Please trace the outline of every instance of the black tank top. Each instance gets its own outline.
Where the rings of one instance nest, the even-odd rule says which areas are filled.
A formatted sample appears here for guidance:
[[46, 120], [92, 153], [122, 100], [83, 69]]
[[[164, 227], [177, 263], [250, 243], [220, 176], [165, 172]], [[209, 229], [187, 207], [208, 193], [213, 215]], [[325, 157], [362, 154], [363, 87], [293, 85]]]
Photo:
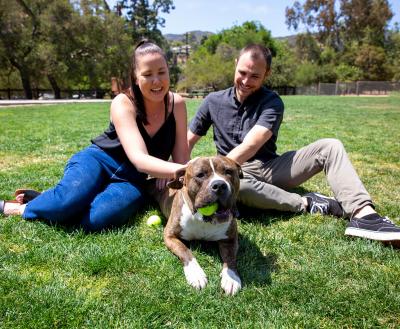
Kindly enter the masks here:
[[[148, 153], [153, 156], [166, 161], [170, 158], [175, 143], [176, 125], [174, 114], [174, 98], [172, 93], [172, 109], [169, 115], [166, 107], [165, 120], [163, 124], [153, 137], [150, 137], [144, 127], [141, 121], [136, 119], [139, 130], [146, 145]], [[125, 151], [124, 151], [117, 134], [114, 124], [110, 122], [108, 129], [102, 134], [91, 140], [91, 142], [120, 159], [127, 158]], [[136, 141], [132, 140], [133, 144]]]

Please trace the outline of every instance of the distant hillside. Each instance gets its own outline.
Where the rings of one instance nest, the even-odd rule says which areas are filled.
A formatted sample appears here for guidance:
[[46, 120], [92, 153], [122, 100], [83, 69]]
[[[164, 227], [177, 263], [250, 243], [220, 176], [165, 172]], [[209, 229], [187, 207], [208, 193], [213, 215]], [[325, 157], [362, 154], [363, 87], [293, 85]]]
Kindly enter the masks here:
[[[214, 33], [206, 31], [190, 31], [188, 32], [189, 43], [191, 41], [199, 44], [203, 37], [206, 36], [213, 35]], [[186, 32], [185, 34], [166, 34], [163, 36], [167, 39], [166, 40], [170, 42], [177, 41], [185, 42], [186, 40]]]
[[[202, 31], [196, 30], [197, 31], [192, 31], [186, 32], [189, 33], [188, 39], [189, 37], [189, 44], [200, 44], [200, 42], [204, 36], [207, 36], [215, 34], [214, 33], [206, 31]], [[183, 34], [166, 34], [164, 35], [165, 39], [169, 42], [175, 42], [179, 41], [185, 43], [186, 43], [186, 33]], [[285, 41], [287, 40], [290, 46], [294, 46], [296, 41], [296, 35], [289, 35], [291, 36], [279, 37], [273, 38], [281, 41]]]
[[293, 47], [296, 45], [296, 35], [289, 35], [291, 36], [279, 37], [273, 38], [278, 40], [281, 41], [287, 41], [290, 46]]

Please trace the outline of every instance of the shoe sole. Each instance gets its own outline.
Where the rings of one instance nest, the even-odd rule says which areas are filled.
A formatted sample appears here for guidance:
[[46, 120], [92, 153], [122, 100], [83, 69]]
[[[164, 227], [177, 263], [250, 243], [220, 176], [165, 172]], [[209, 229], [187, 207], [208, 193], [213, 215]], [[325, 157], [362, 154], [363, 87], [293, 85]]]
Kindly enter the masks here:
[[358, 237], [385, 242], [396, 242], [400, 244], [400, 232], [377, 232], [366, 230], [355, 228], [347, 228], [345, 231], [345, 235]]

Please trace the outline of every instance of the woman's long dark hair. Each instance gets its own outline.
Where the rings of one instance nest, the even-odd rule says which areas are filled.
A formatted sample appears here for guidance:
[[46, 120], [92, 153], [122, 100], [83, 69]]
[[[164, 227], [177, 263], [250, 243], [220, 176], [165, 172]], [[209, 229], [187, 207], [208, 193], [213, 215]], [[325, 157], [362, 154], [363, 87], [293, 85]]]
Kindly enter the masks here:
[[[143, 96], [141, 91], [139, 87], [136, 82], [137, 80], [136, 72], [137, 58], [144, 55], [149, 54], [157, 53], [164, 57], [165, 61], [167, 62], [166, 56], [163, 50], [158, 46], [154, 43], [146, 39], [144, 39], [137, 44], [131, 58], [130, 75], [129, 83], [130, 85], [130, 89], [133, 94], [131, 98], [136, 106], [137, 118], [145, 125], [149, 124], [146, 115]], [[169, 93], [168, 91], [164, 98], [165, 110], [166, 114], [168, 110], [169, 97]]]

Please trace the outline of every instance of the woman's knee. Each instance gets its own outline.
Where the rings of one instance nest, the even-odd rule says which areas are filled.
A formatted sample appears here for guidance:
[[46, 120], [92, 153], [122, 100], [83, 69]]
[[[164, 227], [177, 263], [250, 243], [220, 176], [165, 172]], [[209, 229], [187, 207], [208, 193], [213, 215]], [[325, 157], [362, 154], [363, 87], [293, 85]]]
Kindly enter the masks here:
[[144, 201], [143, 195], [138, 193], [129, 203], [122, 204], [117, 202], [108, 203], [104, 202], [99, 203], [92, 205], [88, 214], [82, 219], [81, 225], [86, 232], [93, 232], [100, 231], [104, 229], [119, 227], [127, 223], [143, 205]]

